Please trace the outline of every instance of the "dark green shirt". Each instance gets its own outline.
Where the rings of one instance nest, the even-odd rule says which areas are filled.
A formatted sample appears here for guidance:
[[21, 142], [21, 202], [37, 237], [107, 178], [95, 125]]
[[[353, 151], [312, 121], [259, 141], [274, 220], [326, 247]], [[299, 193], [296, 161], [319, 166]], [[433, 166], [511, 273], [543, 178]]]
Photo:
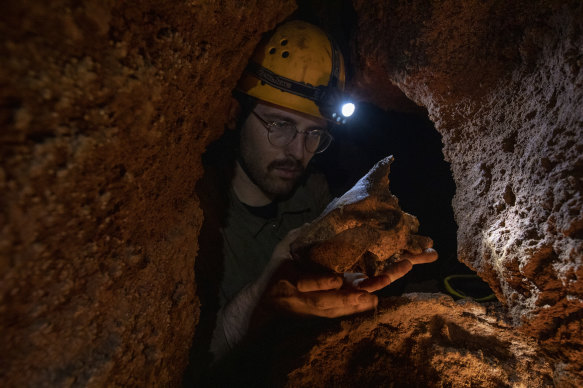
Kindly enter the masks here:
[[290, 197], [277, 203], [277, 211], [275, 217], [266, 219], [253, 214], [247, 206], [240, 202], [231, 188], [229, 195], [229, 203], [225, 224], [222, 229], [224, 264], [224, 275], [221, 282], [219, 302], [221, 307], [229, 301], [247, 284], [258, 278], [268, 262], [276, 244], [284, 238], [289, 231], [311, 221], [318, 216], [328, 203], [329, 197], [328, 188], [324, 178], [319, 175], [311, 175], [306, 181], [304, 185], [299, 186]]
[[320, 214], [328, 203], [330, 196], [325, 178], [319, 174], [311, 174], [293, 193], [289, 198], [278, 201], [275, 217], [267, 219], [254, 215], [247, 207], [239, 201], [230, 185], [229, 170], [207, 166], [205, 176], [198, 182], [196, 191], [205, 217], [199, 236], [199, 251], [195, 263], [196, 290], [201, 304], [200, 317], [191, 351], [191, 365], [186, 373], [187, 379], [192, 377], [195, 382], [213, 360], [209, 351], [212, 341], [218, 347], [225, 346], [226, 340], [222, 334], [222, 323], [217, 313], [247, 285], [257, 279], [270, 259], [274, 248], [289, 231], [311, 221]]

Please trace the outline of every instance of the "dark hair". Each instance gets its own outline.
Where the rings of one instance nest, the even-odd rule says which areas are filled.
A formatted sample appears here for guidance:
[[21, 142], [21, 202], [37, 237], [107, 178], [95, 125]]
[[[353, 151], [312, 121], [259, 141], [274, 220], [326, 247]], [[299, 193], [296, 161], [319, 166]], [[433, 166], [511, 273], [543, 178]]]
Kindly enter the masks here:
[[233, 95], [240, 105], [241, 110], [236, 120], [236, 126], [234, 130], [225, 130], [224, 134], [217, 140], [209, 145], [206, 151], [203, 155], [203, 164], [216, 164], [218, 163], [227, 164], [236, 159], [238, 155], [239, 139], [242, 126], [257, 105], [258, 100], [235, 89]]
[[237, 119], [236, 126], [238, 132], [248, 117], [258, 104], [258, 99], [255, 98], [239, 91], [233, 91], [233, 95], [240, 105], [241, 111]]

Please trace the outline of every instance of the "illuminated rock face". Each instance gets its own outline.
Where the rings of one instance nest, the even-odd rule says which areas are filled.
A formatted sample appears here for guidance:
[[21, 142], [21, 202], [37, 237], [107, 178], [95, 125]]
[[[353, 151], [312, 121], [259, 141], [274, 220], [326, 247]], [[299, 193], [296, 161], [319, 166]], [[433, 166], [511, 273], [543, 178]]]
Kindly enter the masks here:
[[199, 307], [195, 298], [194, 263], [197, 252], [197, 236], [202, 220], [193, 187], [202, 174], [200, 156], [209, 142], [220, 136], [229, 117], [230, 93], [261, 35], [294, 10], [293, 2], [261, 1], [249, 6], [239, 1], [209, 2], [142, 1], [138, 2], [93, 1], [73, 2], [56, 0], [51, 2], [25, 1], [7, 3], [0, 17], [2, 65], [0, 69], [0, 293], [0, 385], [7, 387], [48, 386], [177, 386], [185, 367]]
[[412, 100], [427, 107], [430, 117], [443, 137], [445, 158], [450, 162], [457, 189], [453, 204], [458, 226], [458, 258], [477, 271], [491, 286], [507, 308], [513, 323], [542, 341], [556, 359], [559, 381], [568, 381], [570, 372], [581, 371], [583, 363], [583, 153], [583, 72], [583, 4], [579, 1], [506, 2], [486, 1], [461, 4], [453, 1], [373, 2], [356, 0], [358, 26], [354, 44], [359, 88], [375, 90], [376, 103], [383, 106], [382, 87], [374, 76], [381, 73], [400, 87]]

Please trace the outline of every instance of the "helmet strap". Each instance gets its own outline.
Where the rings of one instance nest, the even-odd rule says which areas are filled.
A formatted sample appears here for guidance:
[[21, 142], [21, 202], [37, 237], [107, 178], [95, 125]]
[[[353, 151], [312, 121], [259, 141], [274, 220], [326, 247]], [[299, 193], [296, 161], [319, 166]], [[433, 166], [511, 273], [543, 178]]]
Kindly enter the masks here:
[[321, 90], [307, 83], [299, 82], [277, 74], [264, 67], [253, 62], [249, 62], [246, 71], [252, 74], [264, 83], [285, 92], [291, 93], [310, 100], [317, 102], [321, 94]]

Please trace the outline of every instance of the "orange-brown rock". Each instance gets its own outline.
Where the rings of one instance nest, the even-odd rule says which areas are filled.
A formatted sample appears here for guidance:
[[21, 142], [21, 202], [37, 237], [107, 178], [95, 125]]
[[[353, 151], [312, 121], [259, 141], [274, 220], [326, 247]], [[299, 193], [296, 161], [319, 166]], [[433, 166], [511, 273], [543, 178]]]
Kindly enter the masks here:
[[390, 387], [470, 387], [495, 388], [507, 386], [520, 387], [553, 387], [553, 365], [540, 356], [542, 350], [536, 341], [516, 331], [511, 324], [505, 320], [499, 305], [482, 305], [469, 301], [455, 302], [449, 297], [437, 294], [407, 294], [402, 297], [392, 297], [381, 300], [378, 311], [365, 315], [343, 319], [339, 322], [330, 324], [315, 340], [313, 344], [302, 357], [302, 364], [288, 372], [283, 385], [290, 387], [330, 387], [334, 386], [353, 387]]
[[291, 245], [292, 255], [299, 260], [307, 260], [338, 273], [351, 272], [362, 272], [371, 276], [379, 274], [386, 265], [399, 260], [399, 255], [405, 251], [413, 253], [420, 253], [432, 243], [430, 238], [416, 235], [419, 225], [417, 218], [401, 210], [397, 199], [389, 190], [389, 178], [390, 166], [394, 159], [391, 155], [380, 161], [345, 194], [333, 200], [316, 220], [303, 227], [299, 236]]
[[[272, 28], [295, 8], [294, 1], [214, 2], [58, 0], [45, 2], [7, 1], [0, 16], [0, 160], [0, 381], [2, 386], [105, 386], [178, 385], [198, 313], [193, 268], [202, 216], [192, 189], [202, 174], [200, 157], [209, 143], [220, 135], [229, 118], [231, 91], [262, 32]], [[412, 303], [378, 309], [383, 321], [375, 327], [375, 314], [342, 320], [340, 324], [356, 330], [352, 336], [343, 329], [329, 330], [311, 354], [304, 367], [294, 364], [292, 378], [317, 384], [351, 385], [353, 375], [370, 385], [412, 385], [471, 381], [480, 384], [537, 386], [531, 375], [546, 384], [582, 386], [583, 306], [583, 109], [583, 4], [580, 0], [502, 1], [353, 1], [355, 28], [351, 31], [354, 86], [381, 107], [391, 107], [397, 85], [411, 100], [426, 107], [441, 136], [457, 188], [453, 205], [458, 225], [459, 257], [487, 280], [505, 306], [512, 323], [541, 343], [539, 348], [489, 311], [477, 314], [439, 302]], [[325, 17], [347, 5], [333, 2]], [[554, 372], [550, 383], [545, 360]], [[304, 375], [313, 367], [312, 381]]]
[[203, 218], [193, 188], [203, 172], [200, 157], [209, 142], [221, 135], [229, 118], [231, 91], [262, 33], [272, 28], [295, 8], [292, 1], [223, 2], [159, 1], [122, 2], [103, 0], [38, 2], [28, 0], [4, 3], [0, 19], [0, 226], [0, 385], [4, 387], [43, 386], [177, 386], [181, 380], [200, 307], [195, 295], [194, 261], [197, 254], [197, 236]]
[[[353, 57], [358, 67], [356, 85], [367, 91], [383, 106], [383, 84], [375, 74], [382, 74], [419, 104], [427, 107], [430, 117], [443, 138], [445, 159], [450, 162], [456, 189], [453, 205], [457, 224], [458, 257], [486, 280], [507, 308], [513, 323], [544, 343], [547, 350], [564, 363], [558, 382], [578, 381], [577, 385], [583, 385], [583, 193], [583, 21], [583, 2], [557, 0], [504, 2], [492, 0], [476, 2], [436, 1], [356, 1], [354, 5], [358, 16]], [[568, 376], [569, 370], [578, 376]]]
[[543, 349], [537, 341], [515, 329], [508, 320], [500, 303], [479, 304], [469, 300], [453, 301], [451, 297], [440, 294], [417, 293], [381, 299], [377, 310], [355, 316], [332, 320], [309, 321], [303, 320], [294, 321], [289, 319], [283, 324], [276, 325], [249, 343], [249, 348], [237, 358], [233, 359], [227, 369], [220, 372], [217, 378], [224, 387], [244, 383], [249, 386], [294, 387], [472, 387], [488, 388], [509, 387], [552, 387], [559, 379], [564, 366], [545, 357]]

